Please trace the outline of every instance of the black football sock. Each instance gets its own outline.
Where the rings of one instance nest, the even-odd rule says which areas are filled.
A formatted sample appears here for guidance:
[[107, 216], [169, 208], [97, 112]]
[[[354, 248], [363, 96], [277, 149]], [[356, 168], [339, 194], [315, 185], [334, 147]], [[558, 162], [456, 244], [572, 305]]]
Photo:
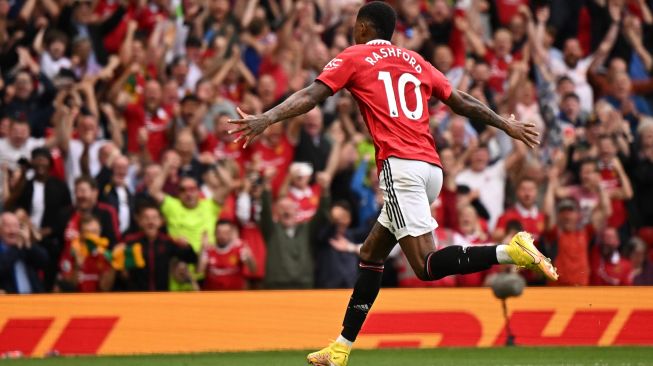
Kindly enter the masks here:
[[341, 335], [349, 341], [354, 342], [366, 318], [367, 314], [371, 308], [377, 296], [380, 289], [383, 272], [383, 264], [368, 262], [361, 260], [359, 266], [359, 275], [353, 290], [346, 312], [343, 322], [343, 330]]
[[470, 246], [466, 247], [458, 246], [450, 246], [434, 252], [429, 253], [426, 257], [425, 264], [426, 278], [433, 280], [437, 280], [449, 275], [458, 274], [467, 274], [481, 271], [489, 269], [493, 265], [498, 264], [496, 252], [496, 245], [485, 245], [483, 246]]

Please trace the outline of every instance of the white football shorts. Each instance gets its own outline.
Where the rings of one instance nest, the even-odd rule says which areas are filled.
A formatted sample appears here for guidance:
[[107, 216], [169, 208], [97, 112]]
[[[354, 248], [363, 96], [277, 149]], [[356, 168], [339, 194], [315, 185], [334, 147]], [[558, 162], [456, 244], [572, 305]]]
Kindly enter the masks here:
[[391, 231], [398, 240], [408, 235], [416, 237], [433, 231], [439, 226], [432, 216], [430, 206], [439, 195], [443, 182], [443, 173], [441, 167], [422, 161], [401, 159], [392, 156], [383, 162], [379, 180], [379, 185], [383, 192], [384, 202], [378, 221], [382, 225]]

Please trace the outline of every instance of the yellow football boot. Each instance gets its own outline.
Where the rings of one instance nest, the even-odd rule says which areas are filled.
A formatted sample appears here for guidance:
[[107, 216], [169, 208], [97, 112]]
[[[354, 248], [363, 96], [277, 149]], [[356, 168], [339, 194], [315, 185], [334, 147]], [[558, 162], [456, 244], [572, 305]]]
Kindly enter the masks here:
[[544, 274], [550, 281], [556, 281], [559, 277], [556, 269], [552, 264], [550, 259], [546, 257], [536, 248], [531, 234], [522, 231], [518, 233], [513, 237], [508, 245], [506, 250], [509, 255], [517, 266], [529, 269]]
[[307, 360], [310, 365], [317, 366], [346, 366], [348, 362], [350, 351], [351, 353], [351, 347], [339, 342], [334, 341], [327, 347], [307, 355]]

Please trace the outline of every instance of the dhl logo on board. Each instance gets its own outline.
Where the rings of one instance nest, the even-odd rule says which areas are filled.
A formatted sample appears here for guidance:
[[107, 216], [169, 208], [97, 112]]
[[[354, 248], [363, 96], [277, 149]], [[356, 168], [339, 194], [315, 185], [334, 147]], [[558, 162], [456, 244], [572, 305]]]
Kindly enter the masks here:
[[[211, 293], [6, 296], [0, 297], [0, 353], [17, 352], [32, 356], [40, 356], [53, 352], [64, 355], [202, 352], [219, 351], [243, 351], [277, 349], [309, 349], [318, 347], [339, 332], [343, 309], [348, 301], [349, 290], [329, 291], [266, 291]], [[653, 345], [653, 288], [527, 289], [523, 297], [509, 301], [511, 329], [519, 345]], [[357, 341], [358, 348], [473, 346], [487, 347], [505, 344], [506, 335], [499, 301], [493, 298], [489, 289], [423, 289], [419, 290], [383, 290]]]

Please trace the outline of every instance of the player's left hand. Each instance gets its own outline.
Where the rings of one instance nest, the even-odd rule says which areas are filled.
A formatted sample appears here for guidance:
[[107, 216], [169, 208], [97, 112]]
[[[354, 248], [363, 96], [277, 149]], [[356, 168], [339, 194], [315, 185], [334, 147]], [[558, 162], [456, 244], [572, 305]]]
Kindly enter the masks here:
[[507, 128], [505, 132], [511, 137], [524, 143], [531, 149], [538, 145], [539, 145], [539, 133], [537, 132], [535, 124], [530, 122], [523, 122], [517, 121], [512, 114], [507, 122]]
[[246, 139], [243, 148], [246, 148], [253, 139], [264, 131], [268, 126], [272, 124], [272, 121], [264, 114], [255, 116], [244, 113], [239, 107], [237, 110], [242, 119], [229, 120], [228, 123], [239, 125], [239, 128], [235, 129], [229, 131], [229, 134], [242, 133], [235, 141], [236, 143], [244, 138]]

